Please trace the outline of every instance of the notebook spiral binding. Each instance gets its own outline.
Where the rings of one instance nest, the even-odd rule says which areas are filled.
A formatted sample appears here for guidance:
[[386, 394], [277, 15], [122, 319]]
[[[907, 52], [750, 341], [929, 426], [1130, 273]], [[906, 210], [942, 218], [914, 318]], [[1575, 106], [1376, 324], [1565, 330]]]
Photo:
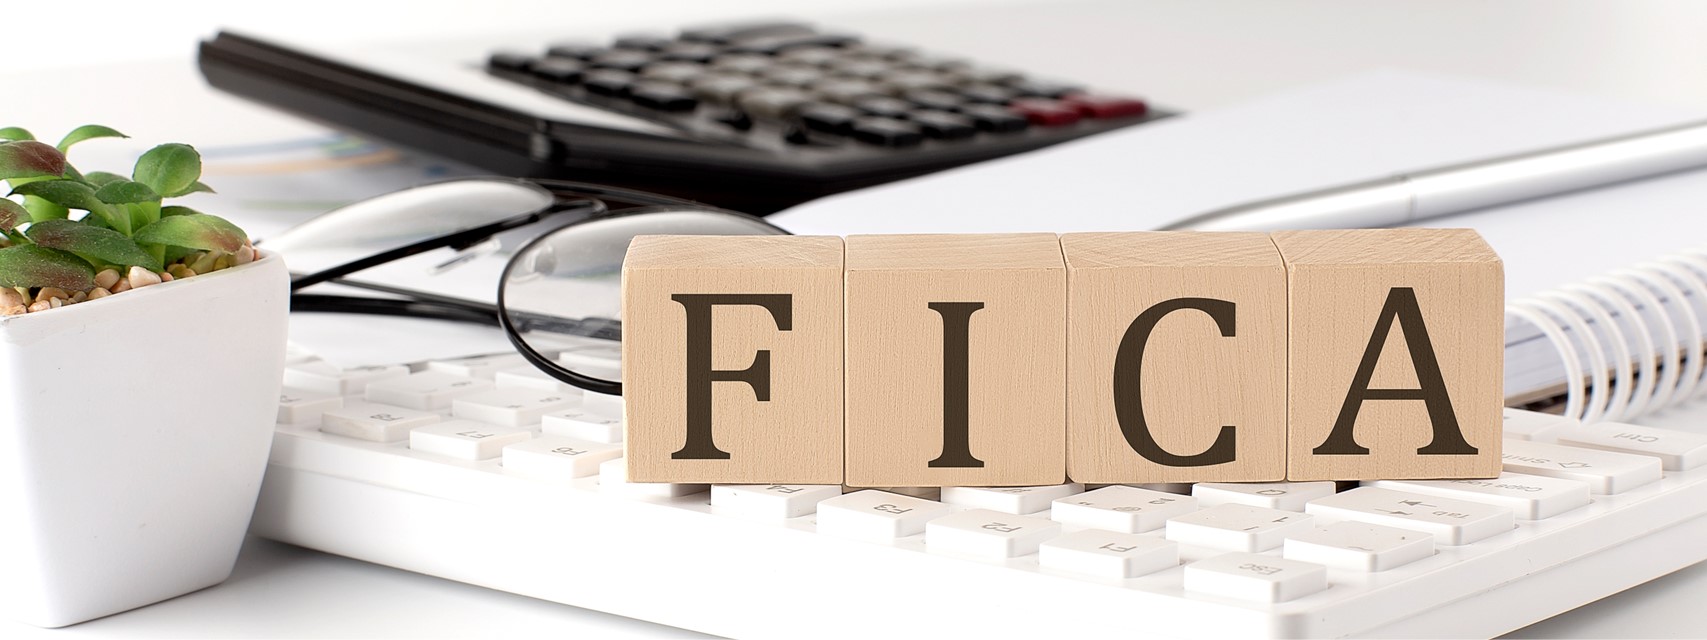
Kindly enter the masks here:
[[[1707, 246], [1673, 254], [1581, 282], [1513, 301], [1507, 307], [1508, 328], [1530, 325], [1549, 341], [1562, 364], [1563, 415], [1586, 422], [1627, 420], [1671, 406], [1707, 392], [1707, 383], [1702, 374], [1707, 358], [1703, 348], [1707, 336]], [[1508, 361], [1512, 351], [1508, 341]]]

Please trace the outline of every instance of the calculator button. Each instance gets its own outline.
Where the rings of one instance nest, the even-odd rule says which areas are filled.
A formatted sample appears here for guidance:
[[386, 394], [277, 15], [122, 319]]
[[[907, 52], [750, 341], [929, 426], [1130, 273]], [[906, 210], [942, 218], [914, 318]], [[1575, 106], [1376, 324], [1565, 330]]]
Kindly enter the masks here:
[[1707, 463], [1707, 435], [1665, 429], [1646, 427], [1610, 422], [1604, 422], [1591, 425], [1573, 424], [1560, 429], [1554, 434], [1559, 443], [1579, 447], [1648, 456], [1659, 458], [1665, 471], [1683, 471], [1692, 469]]
[[641, 78], [679, 84], [688, 82], [705, 75], [707, 69], [702, 65], [683, 62], [664, 62], [650, 65], [643, 69], [639, 74]]
[[1061, 523], [1127, 533], [1141, 533], [1162, 528], [1170, 518], [1194, 512], [1199, 508], [1195, 498], [1128, 486], [1114, 485], [1071, 496], [1057, 499], [1052, 502], [1051, 518]]
[[762, 71], [757, 75], [766, 82], [778, 86], [801, 89], [810, 87], [824, 78], [821, 71], [815, 68], [797, 65], [776, 65]]
[[909, 47], [887, 44], [865, 42], [844, 47], [851, 55], [867, 59], [897, 61], [905, 61], [920, 55], [916, 49]]
[[590, 71], [583, 75], [582, 84], [587, 92], [596, 95], [616, 97], [626, 95], [630, 87], [635, 81], [634, 74], [624, 71], [608, 69], [599, 69]]
[[1303, 512], [1308, 501], [1335, 494], [1335, 483], [1331, 481], [1315, 482], [1226, 483], [1199, 483], [1194, 485], [1191, 492], [1205, 508], [1222, 504], [1242, 504], [1280, 510]]
[[1576, 421], [1560, 416], [1505, 407], [1502, 414], [1502, 431], [1506, 439], [1549, 441], [1553, 439], [1552, 432], [1560, 428], [1577, 423]]
[[853, 122], [863, 114], [858, 110], [842, 105], [823, 103], [817, 103], [805, 107], [800, 110], [800, 116], [803, 123], [808, 129], [834, 134], [845, 135], [851, 132]]
[[857, 100], [851, 105], [869, 115], [890, 118], [903, 118], [915, 108], [912, 104], [906, 101], [890, 97], [883, 97], [879, 96]]
[[560, 43], [547, 48], [548, 57], [565, 58], [587, 61], [608, 52], [607, 48], [598, 45], [587, 43]]
[[1527, 520], [1545, 519], [1590, 504], [1591, 494], [1586, 483], [1573, 480], [1507, 472], [1493, 479], [1377, 481], [1365, 483], [1375, 487], [1487, 503], [1511, 509], [1517, 518]]
[[830, 64], [827, 69], [834, 75], [841, 77], [866, 80], [874, 80], [882, 77], [894, 70], [892, 65], [884, 61], [871, 59], [851, 59]]
[[632, 72], [638, 71], [653, 61], [653, 56], [646, 52], [627, 50], [616, 50], [599, 54], [588, 61], [590, 66], [596, 68]]
[[973, 121], [963, 116], [943, 111], [927, 110], [918, 110], [908, 114], [906, 119], [920, 127], [927, 137], [946, 140], [963, 139], [973, 137], [978, 131]]
[[1070, 125], [1081, 119], [1080, 111], [1059, 101], [1043, 99], [1026, 98], [1016, 100], [1009, 104], [1009, 109], [1029, 120], [1032, 124], [1048, 127]]
[[1029, 79], [1022, 79], [1015, 81], [1011, 81], [1005, 84], [1021, 96], [1045, 98], [1060, 98], [1069, 94], [1080, 93], [1083, 89], [1076, 86], [1052, 82]]
[[285, 424], [299, 424], [317, 421], [325, 411], [342, 407], [343, 401], [342, 396], [318, 393], [286, 387], [280, 391], [277, 422]]
[[531, 55], [513, 52], [498, 52], [490, 55], [487, 62], [487, 68], [491, 70], [516, 73], [527, 73], [533, 65], [535, 60]]
[[717, 44], [724, 44], [734, 41], [755, 38], [804, 35], [816, 32], [810, 25], [794, 22], [743, 22], [737, 23], [686, 28], [680, 32], [679, 39], [684, 41]]
[[953, 85], [951, 80], [939, 73], [927, 71], [905, 71], [882, 76], [876, 79], [879, 84], [887, 93], [898, 96], [917, 91], [934, 90], [947, 88]]
[[743, 92], [737, 97], [736, 104], [753, 118], [771, 120], [779, 120], [792, 117], [798, 109], [811, 102], [811, 95], [796, 89], [774, 88], [761, 87]]
[[1283, 545], [1283, 556], [1287, 559], [1324, 565], [1333, 568], [1361, 572], [1378, 572], [1385, 571], [1432, 556], [1434, 552], [1434, 536], [1424, 532], [1353, 521], [1347, 521], [1300, 533], [1286, 539]]
[[825, 500], [818, 505], [817, 524], [819, 531], [827, 534], [870, 541], [883, 542], [924, 532], [927, 522], [948, 513], [950, 507], [939, 502], [877, 490], [861, 490]]
[[971, 62], [966, 59], [915, 53], [898, 59], [904, 68], [938, 72], [960, 73], [973, 69]]
[[935, 90], [920, 90], [908, 92], [902, 98], [925, 109], [944, 111], [955, 111], [965, 102], [959, 95], [945, 91]]
[[738, 54], [734, 55], [724, 55], [715, 59], [710, 66], [716, 69], [729, 72], [747, 74], [755, 74], [773, 65], [774, 61], [769, 57], [751, 54]]
[[535, 63], [531, 69], [532, 74], [539, 79], [560, 84], [574, 84], [580, 81], [585, 71], [585, 66], [583, 62], [569, 58], [547, 57]]
[[324, 361], [315, 361], [288, 366], [284, 371], [283, 378], [284, 385], [306, 391], [334, 395], [357, 395], [364, 392], [368, 384], [377, 380], [400, 377], [410, 374], [408, 368], [401, 365], [381, 365], [346, 368], [340, 368]]
[[959, 84], [988, 86], [1018, 82], [1024, 79], [1021, 73], [1007, 69], [974, 67], [970, 68], [952, 70], [951, 75]]
[[499, 354], [466, 357], [428, 362], [427, 370], [486, 380], [492, 380], [498, 370], [529, 364], [520, 354]]
[[1068, 107], [1077, 109], [1082, 116], [1099, 119], [1143, 116], [1148, 110], [1148, 104], [1143, 100], [1123, 97], [1080, 94], [1069, 94], [1061, 99], [1061, 103]]
[[498, 370], [494, 375], [495, 386], [500, 389], [525, 389], [570, 394], [577, 397], [581, 395], [581, 389], [562, 382], [531, 365]]
[[1372, 487], [1361, 487], [1312, 501], [1305, 512], [1326, 521], [1340, 521], [1349, 520], [1416, 530], [1434, 535], [1437, 543], [1444, 545], [1466, 545], [1509, 531], [1516, 525], [1513, 510], [1483, 503]]
[[843, 104], [851, 104], [859, 100], [883, 96], [876, 84], [864, 80], [845, 78], [833, 78], [818, 82], [811, 87], [812, 91], [826, 100]]
[[1075, 483], [1066, 484], [1023, 487], [944, 487], [940, 495], [943, 502], [959, 506], [997, 511], [1012, 514], [1030, 514], [1050, 509], [1052, 501], [1085, 492], [1083, 486]]
[[672, 44], [673, 40], [666, 37], [648, 34], [634, 34], [617, 37], [613, 42], [612, 47], [621, 50], [659, 51]]
[[817, 512], [819, 502], [842, 495], [840, 485], [801, 485], [762, 484], [758, 485], [713, 485], [711, 491], [711, 503], [713, 507], [730, 512], [751, 517], [778, 520], [804, 516]]
[[1276, 603], [1298, 599], [1328, 589], [1326, 566], [1252, 553], [1228, 553], [1202, 560], [1186, 566], [1183, 575], [1183, 586], [1186, 591], [1255, 602]]
[[455, 399], [452, 404], [452, 413], [454, 417], [509, 426], [524, 427], [538, 424], [544, 414], [565, 410], [580, 404], [580, 395], [522, 389], [495, 389]]
[[639, 82], [630, 87], [629, 98], [640, 106], [665, 112], [686, 112], [694, 110], [698, 104], [698, 100], [686, 89], [680, 85], [666, 82]]
[[709, 102], [726, 105], [733, 103], [738, 95], [746, 91], [758, 87], [758, 82], [746, 76], [734, 75], [709, 75], [691, 81], [689, 86], [696, 96]]
[[1036, 553], [1042, 542], [1058, 535], [1061, 529], [1060, 524], [1045, 518], [1015, 515], [984, 509], [974, 509], [932, 520], [926, 524], [925, 539], [927, 548], [979, 556], [992, 559], [1010, 558]]
[[544, 414], [540, 420], [541, 429], [543, 433], [602, 443], [619, 444], [623, 442], [623, 422], [620, 418], [594, 414], [578, 409], [567, 409]]
[[623, 450], [621, 445], [592, 442], [561, 436], [546, 435], [504, 446], [501, 455], [503, 468], [508, 472], [536, 479], [564, 481], [598, 474], [599, 465], [606, 461], [621, 457]]
[[1166, 526], [1165, 538], [1184, 544], [1233, 551], [1259, 552], [1279, 547], [1288, 536], [1308, 529], [1313, 518], [1309, 515], [1237, 504], [1225, 504], [1169, 519]]
[[1115, 579], [1134, 578], [1177, 566], [1179, 562], [1179, 543], [1141, 535], [1093, 529], [1088, 529], [1063, 535], [1041, 543], [1039, 550], [1039, 562], [1043, 567]]
[[1009, 133], [1023, 131], [1030, 127], [1030, 123], [1027, 118], [1011, 111], [1005, 107], [994, 105], [969, 105], [963, 106], [960, 111], [961, 115], [970, 118], [981, 131], [997, 133]]
[[857, 36], [842, 34], [807, 33], [809, 34], [781, 35], [741, 39], [730, 46], [728, 50], [734, 53], [751, 53], [765, 55], [774, 55], [794, 48], [827, 47], [839, 47], [858, 42]]
[[528, 440], [532, 435], [530, 431], [522, 428], [487, 424], [475, 421], [458, 419], [446, 421], [413, 429], [409, 433], [409, 446], [411, 450], [473, 461], [483, 460], [498, 457], [505, 446]]
[[1663, 473], [1660, 459], [1648, 456], [1595, 450], [1538, 442], [1507, 439], [1503, 442], [1503, 467], [1506, 471], [1581, 481], [1588, 484], [1592, 493], [1604, 495], [1622, 493], [1660, 480]]
[[426, 371], [405, 376], [378, 380], [367, 385], [364, 398], [369, 402], [394, 405], [427, 411], [449, 409], [455, 398], [493, 388], [493, 382], [437, 371]]
[[360, 403], [326, 411], [321, 417], [320, 432], [376, 442], [396, 442], [406, 440], [411, 429], [440, 422], [440, 416], [435, 413], [388, 405], [372, 403]]
[[1017, 97], [1016, 93], [1010, 89], [992, 84], [977, 84], [959, 88], [957, 92], [967, 102], [996, 105], [1005, 105]]
[[813, 66], [823, 66], [844, 58], [846, 53], [840, 49], [827, 47], [806, 47], [789, 50], [777, 56], [779, 60], [791, 63]]
[[629, 482], [626, 478], [626, 462], [624, 458], [619, 457], [602, 462], [599, 466], [599, 484], [601, 490], [626, 496], [663, 498], [687, 496], [707, 491], [710, 485], [705, 484], [651, 483]]
[[703, 64], [711, 62], [722, 51], [717, 47], [705, 44], [691, 43], [675, 43], [664, 48], [658, 54], [659, 60], [688, 62]]
[[857, 119], [853, 124], [852, 134], [855, 139], [871, 144], [890, 147], [906, 147], [919, 145], [924, 139], [923, 133], [917, 125], [890, 118], [868, 116]]

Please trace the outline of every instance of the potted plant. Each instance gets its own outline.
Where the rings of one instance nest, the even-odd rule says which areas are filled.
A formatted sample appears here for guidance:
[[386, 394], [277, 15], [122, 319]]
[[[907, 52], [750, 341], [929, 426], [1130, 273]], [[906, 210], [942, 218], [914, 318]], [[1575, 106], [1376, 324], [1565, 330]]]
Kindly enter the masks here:
[[279, 257], [258, 255], [242, 230], [222, 219], [161, 201], [203, 189], [199, 154], [186, 144], [159, 145], [141, 156], [129, 178], [109, 173], [81, 173], [66, 161], [64, 151], [85, 139], [122, 136], [107, 127], [87, 126], [74, 130], [55, 147], [38, 141], [21, 128], [0, 129], [0, 179], [9, 183], [10, 195], [0, 199], [0, 398], [0, 511], [8, 520], [0, 529], [0, 580], [8, 583], [0, 607], [14, 619], [50, 628], [67, 625], [156, 602], [218, 583], [229, 575], [245, 533], [270, 445], [286, 339], [288, 275]]

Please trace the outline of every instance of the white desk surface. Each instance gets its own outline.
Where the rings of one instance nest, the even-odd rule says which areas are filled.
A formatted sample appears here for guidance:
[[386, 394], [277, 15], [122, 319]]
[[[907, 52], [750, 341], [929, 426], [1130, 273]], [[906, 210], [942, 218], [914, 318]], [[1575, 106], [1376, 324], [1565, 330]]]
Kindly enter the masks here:
[[[1707, 4], [1679, 2], [1404, 2], [1214, 0], [1194, 2], [1138, 1], [1092, 4], [1001, 4], [951, 0], [838, 0], [803, 9], [797, 3], [757, 0], [742, 3], [636, 2], [569, 5], [525, 0], [485, 0], [477, 12], [444, 0], [431, 0], [403, 21], [386, 9], [329, 0], [303, 0], [278, 6], [198, 0], [176, 3], [115, 2], [93, 10], [106, 18], [76, 27], [75, 44], [65, 45], [63, 29], [25, 27], [8, 31], [8, 74], [12, 80], [40, 79], [57, 67], [89, 82], [102, 77], [152, 81], [206, 110], [254, 109], [198, 88], [185, 58], [194, 40], [221, 24], [269, 23], [274, 29], [348, 39], [489, 31], [570, 5], [587, 15], [562, 16], [591, 33], [740, 16], [797, 15], [879, 36], [1108, 87], [1139, 91], [1164, 105], [1193, 110], [1236, 102], [1271, 90], [1387, 66], [1485, 77], [1631, 99], [1707, 108], [1707, 76], [1698, 69], [1707, 52]], [[59, 630], [43, 630], [0, 621], [0, 632], [10, 637], [518, 637], [588, 635], [595, 637], [680, 637], [690, 632], [433, 578], [251, 538], [230, 581], [160, 604]], [[1698, 608], [1707, 598], [1707, 565], [1698, 565], [1514, 633], [1512, 637], [1694, 637], [1703, 635]], [[86, 121], [110, 123], [146, 135], [183, 129], [173, 122], [128, 123], [136, 101], [82, 100], [63, 90], [61, 96], [8, 104], [4, 122], [52, 131]], [[68, 24], [72, 10], [59, 3], [26, 3], [6, 10], [13, 24]], [[164, 62], [127, 67], [155, 55]], [[12, 122], [22, 111], [42, 118]]]

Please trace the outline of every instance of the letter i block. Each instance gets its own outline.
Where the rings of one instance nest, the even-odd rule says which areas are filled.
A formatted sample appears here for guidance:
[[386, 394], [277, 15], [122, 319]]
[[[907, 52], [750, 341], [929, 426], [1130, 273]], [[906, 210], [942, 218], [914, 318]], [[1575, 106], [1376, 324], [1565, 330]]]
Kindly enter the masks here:
[[628, 479], [635, 482], [840, 484], [843, 478], [842, 303], [843, 246], [840, 238], [792, 236], [637, 236], [630, 245], [623, 266], [622, 298], [625, 443]]
[[1501, 419], [1503, 399], [1504, 266], [1478, 234], [1464, 228], [1279, 232], [1272, 236], [1287, 264], [1290, 324], [1289, 480], [1337, 480], [1495, 477], [1501, 470]]
[[1065, 272], [1058, 239], [1052, 234], [850, 236], [847, 241], [846, 308], [847, 484], [855, 486], [1007, 486], [1057, 484], [1065, 477]]
[[1266, 233], [1139, 232], [1066, 234], [1061, 239], [1069, 274], [1068, 383], [1068, 475], [1073, 481], [1087, 483], [1218, 482], [1278, 481], [1286, 477], [1286, 273], [1280, 254]]

